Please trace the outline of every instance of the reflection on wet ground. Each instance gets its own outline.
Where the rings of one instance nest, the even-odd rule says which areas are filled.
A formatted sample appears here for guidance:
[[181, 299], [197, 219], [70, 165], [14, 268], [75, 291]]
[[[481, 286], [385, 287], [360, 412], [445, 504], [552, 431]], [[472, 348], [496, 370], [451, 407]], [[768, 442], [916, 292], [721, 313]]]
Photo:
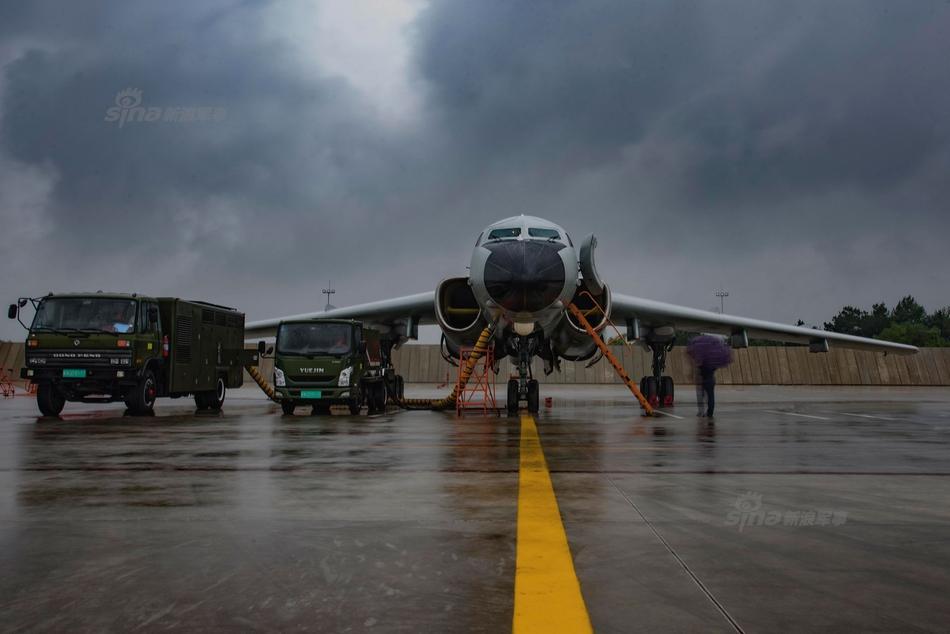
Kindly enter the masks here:
[[[283, 417], [277, 407], [258, 399], [231, 400], [222, 414], [196, 416], [189, 407], [163, 400], [154, 418], [124, 417], [121, 407], [69, 406], [63, 420], [37, 420], [33, 401], [21, 397], [0, 402], [0, 629], [107, 630], [190, 628], [199, 629], [442, 631], [503, 631], [511, 627], [515, 569], [520, 423], [518, 419], [395, 411], [379, 416]], [[540, 412], [537, 425], [587, 609], [597, 631], [776, 629], [943, 629], [950, 620], [950, 508], [950, 394], [945, 390], [920, 390], [883, 394], [826, 391], [819, 401], [807, 390], [723, 390], [715, 422], [697, 418], [688, 402], [661, 418], [645, 419], [619, 391], [551, 387], [555, 407]]]

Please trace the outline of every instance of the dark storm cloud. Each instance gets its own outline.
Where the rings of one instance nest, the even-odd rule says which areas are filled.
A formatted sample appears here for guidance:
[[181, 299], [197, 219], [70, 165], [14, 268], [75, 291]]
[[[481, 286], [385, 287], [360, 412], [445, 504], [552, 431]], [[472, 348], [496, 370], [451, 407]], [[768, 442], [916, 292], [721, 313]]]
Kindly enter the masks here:
[[[21, 3], [0, 12], [0, 61], [3, 65], [0, 158], [10, 166], [0, 201], [40, 200], [0, 210], [8, 222], [36, 218], [16, 235], [17, 245], [45, 257], [14, 268], [25, 289], [4, 282], [4, 293], [101, 286], [193, 295], [239, 304], [256, 317], [309, 309], [328, 276], [348, 290], [336, 296], [348, 303], [430, 288], [441, 276], [463, 272], [469, 246], [482, 225], [514, 212], [550, 216], [578, 235], [595, 230], [601, 237], [602, 267], [619, 290], [706, 307], [710, 285], [728, 281], [746, 313], [788, 321], [800, 316], [818, 321], [846, 301], [867, 302], [913, 291], [932, 304], [949, 302], [936, 269], [944, 247], [933, 237], [950, 230], [950, 65], [950, 5], [944, 2], [505, 2], [456, 0], [430, 3], [411, 28], [414, 88], [422, 97], [417, 115], [399, 125], [381, 121], [367, 98], [344, 78], [300, 62], [298, 42], [260, 27], [273, 6], [249, 2], [163, 3]], [[143, 106], [223, 107], [228, 117], [215, 122], [114, 124], [103, 120], [118, 91], [129, 86], [143, 90]]]
[[851, 185], [876, 190], [891, 188], [918, 174], [925, 162], [946, 152], [950, 129], [950, 68], [945, 62], [950, 46], [950, 8], [944, 3], [860, 2], [672, 2], [436, 3], [425, 17], [428, 36], [419, 54], [420, 65], [452, 129], [459, 129], [467, 140], [511, 163], [529, 160], [529, 170], [546, 151], [543, 167], [572, 175], [577, 169], [622, 161], [624, 150], [655, 137], [681, 149], [666, 171], [681, 187], [674, 193], [705, 204], [771, 197]]

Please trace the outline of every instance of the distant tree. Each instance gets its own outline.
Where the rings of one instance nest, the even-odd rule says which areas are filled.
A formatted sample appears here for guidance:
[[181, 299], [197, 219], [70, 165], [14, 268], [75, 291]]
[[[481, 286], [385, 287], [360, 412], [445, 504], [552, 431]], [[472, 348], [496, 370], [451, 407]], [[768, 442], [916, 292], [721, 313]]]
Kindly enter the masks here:
[[838, 314], [833, 317], [831, 321], [824, 323], [824, 328], [829, 331], [858, 336], [867, 336], [864, 329], [869, 316], [867, 312], [861, 309], [851, 306], [845, 306]]
[[863, 330], [866, 337], [876, 337], [890, 324], [890, 312], [885, 303], [877, 303], [872, 306], [870, 314], [866, 318]]
[[927, 317], [927, 313], [923, 306], [918, 303], [913, 296], [909, 295], [901, 299], [895, 307], [891, 316], [892, 322], [900, 323], [921, 324], [925, 324]]
[[950, 343], [950, 306], [937, 310], [928, 317], [927, 324], [938, 329], [942, 337]]
[[880, 333], [881, 339], [923, 347], [939, 347], [948, 345], [948, 341], [943, 338], [938, 328], [920, 323], [902, 322], [891, 324]]

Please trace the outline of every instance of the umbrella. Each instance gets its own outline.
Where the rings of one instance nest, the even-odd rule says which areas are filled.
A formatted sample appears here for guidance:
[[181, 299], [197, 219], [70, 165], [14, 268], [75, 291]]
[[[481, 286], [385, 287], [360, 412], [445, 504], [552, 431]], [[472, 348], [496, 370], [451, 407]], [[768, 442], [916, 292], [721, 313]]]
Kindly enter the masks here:
[[720, 338], [710, 335], [701, 335], [692, 339], [687, 345], [687, 352], [698, 366], [702, 366], [711, 367], [716, 369], [728, 366], [732, 361], [732, 351], [728, 344]]

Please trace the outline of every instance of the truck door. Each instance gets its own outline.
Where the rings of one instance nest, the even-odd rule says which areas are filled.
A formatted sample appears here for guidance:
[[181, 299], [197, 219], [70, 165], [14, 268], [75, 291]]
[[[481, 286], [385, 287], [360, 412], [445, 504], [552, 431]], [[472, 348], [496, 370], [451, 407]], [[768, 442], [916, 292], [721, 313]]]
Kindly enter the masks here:
[[161, 356], [161, 326], [159, 312], [157, 303], [144, 301], [140, 303], [139, 318], [139, 331], [142, 335], [141, 340], [143, 344], [143, 348], [141, 354], [144, 361]]

